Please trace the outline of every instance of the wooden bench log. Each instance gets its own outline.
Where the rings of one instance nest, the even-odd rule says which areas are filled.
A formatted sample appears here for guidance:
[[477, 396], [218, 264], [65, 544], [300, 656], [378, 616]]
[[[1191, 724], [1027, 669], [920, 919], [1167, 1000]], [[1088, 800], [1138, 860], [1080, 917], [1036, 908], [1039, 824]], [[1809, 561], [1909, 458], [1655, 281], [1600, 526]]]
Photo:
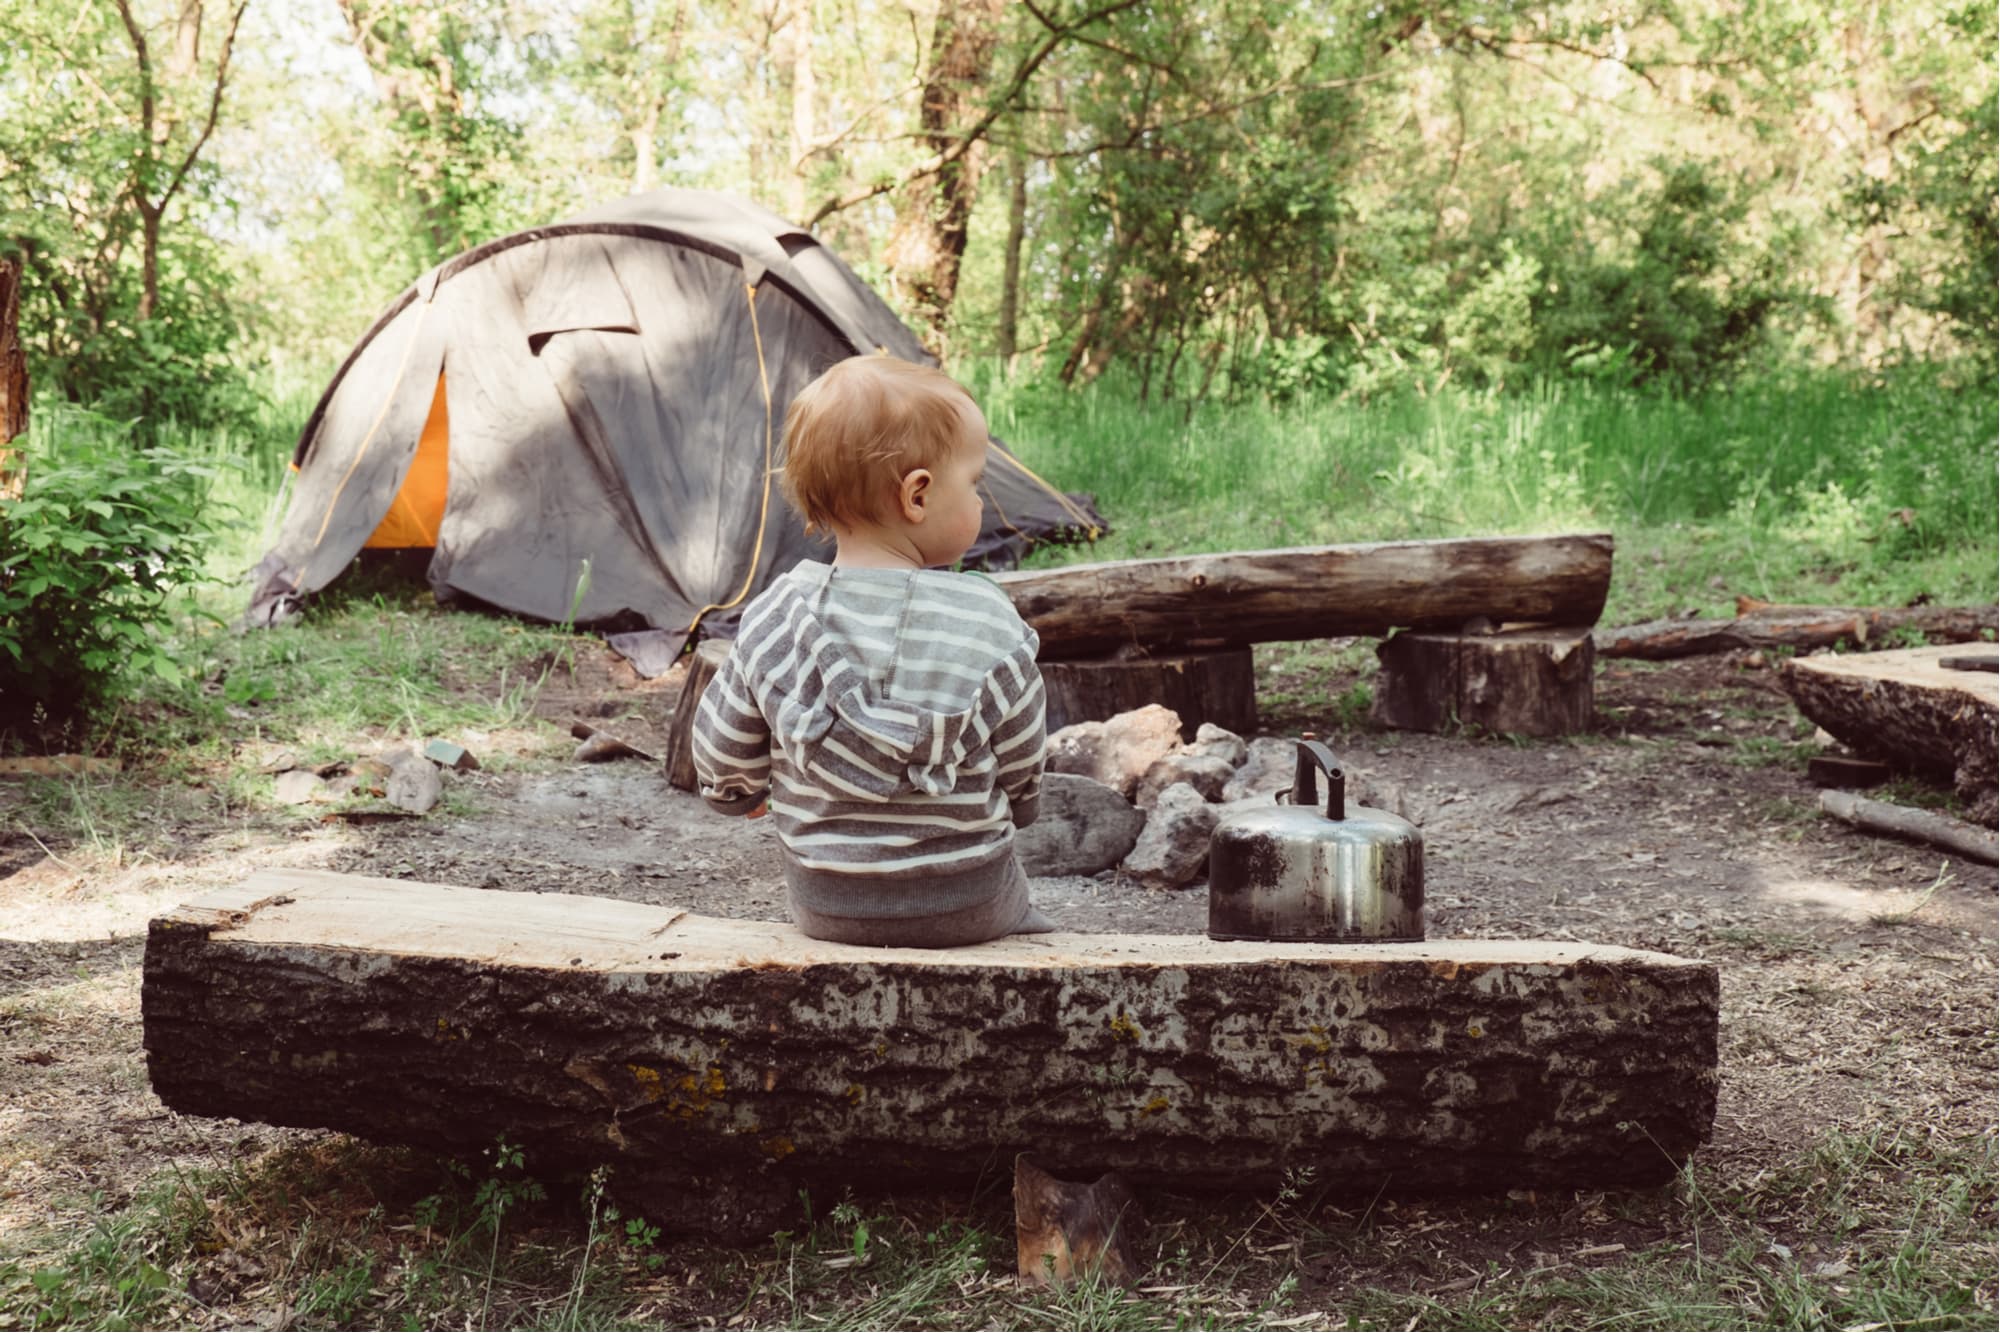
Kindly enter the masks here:
[[1383, 636], [1397, 628], [1455, 629], [1475, 616], [1498, 622], [1592, 625], [1602, 612], [1611, 577], [1613, 540], [1610, 534], [1392, 542], [1225, 553], [1086, 564], [993, 575], [1041, 639], [1041, 659], [1103, 658], [1131, 646], [1156, 654], [1348, 635]]
[[1975, 642], [1996, 630], [1995, 607], [1846, 608], [1819, 606], [1772, 605], [1739, 599], [1739, 615], [1731, 619], [1667, 619], [1595, 631], [1595, 647], [1599, 656], [1659, 660], [1733, 651], [1809, 650], [1847, 643], [1862, 645], [1878, 642], [1895, 631], [1915, 630], [1936, 641]]
[[1052, 732], [1077, 722], [1101, 721], [1150, 704], [1162, 705], [1179, 715], [1184, 740], [1192, 741], [1202, 722], [1212, 723], [1242, 736], [1255, 735], [1258, 725], [1253, 655], [1247, 648], [1228, 651], [1081, 661], [1050, 661], [1039, 664], [1047, 696], [1047, 728]]
[[476, 1152], [504, 1135], [543, 1173], [611, 1165], [615, 1189], [662, 1225], [755, 1235], [794, 1205], [798, 1188], [957, 1188], [1005, 1171], [1018, 1150], [1058, 1173], [1125, 1172], [1136, 1182], [1186, 1189], [1264, 1189], [1298, 1166], [1346, 1192], [1645, 1186], [1665, 1181], [1709, 1134], [1716, 1101], [1718, 976], [1713, 964], [1607, 946], [1510, 940], [1367, 946], [1219, 943], [1202, 936], [1044, 935], [949, 951], [869, 949], [810, 941], [785, 924], [715, 919], [620, 900], [487, 891], [305, 871], [269, 871], [153, 920], [143, 969], [144, 1038], [154, 1090], [178, 1112], [339, 1130], [445, 1152]]
[[1400, 729], [1437, 732], [1460, 726], [1477, 726], [1494, 734], [1559, 737], [1588, 731], [1594, 719], [1594, 652], [1589, 627], [1561, 628], [1531, 627], [1481, 634], [1399, 632], [1377, 646], [1380, 665], [1371, 712], [1376, 723]]

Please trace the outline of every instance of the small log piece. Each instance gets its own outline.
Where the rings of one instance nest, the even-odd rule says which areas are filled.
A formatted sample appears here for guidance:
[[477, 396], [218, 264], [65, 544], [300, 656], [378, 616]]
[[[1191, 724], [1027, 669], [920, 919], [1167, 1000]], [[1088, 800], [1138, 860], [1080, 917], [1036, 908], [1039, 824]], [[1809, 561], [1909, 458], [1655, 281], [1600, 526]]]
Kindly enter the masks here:
[[1145, 1224], [1136, 1197], [1124, 1179], [1114, 1173], [1084, 1184], [1059, 1180], [1021, 1155], [1016, 1158], [1014, 1186], [1018, 1275], [1033, 1285], [1062, 1286], [1080, 1277], [1098, 1276], [1128, 1288], [1138, 1282], [1144, 1270], [1136, 1258], [1136, 1238]]
[[1183, 742], [1191, 742], [1204, 721], [1241, 735], [1254, 735], [1257, 728], [1254, 661], [1249, 648], [1235, 650], [1120, 659], [1045, 661], [1039, 664], [1047, 697], [1048, 729], [1052, 732], [1081, 721], [1102, 721], [1152, 703], [1164, 706], [1179, 715]]
[[1798, 658], [1783, 663], [1779, 680], [1803, 714], [1860, 755], [1952, 778], [1960, 796], [1976, 806], [1991, 809], [2000, 749], [2000, 674], [1944, 668], [1939, 659], [1969, 655], [1966, 646], [1939, 645], [1924, 648]]
[[699, 642], [690, 657], [689, 668], [677, 700], [666, 747], [665, 770], [670, 785], [683, 791], [695, 791], [697, 784], [691, 749], [694, 719], [702, 695], [727, 658], [732, 644], [727, 640], [710, 639]]
[[1571, 735], [1588, 730], [1594, 718], [1594, 647], [1588, 627], [1506, 629], [1492, 634], [1411, 632], [1397, 633], [1377, 646], [1379, 666], [1371, 714], [1380, 725], [1435, 733], [1455, 726], [1476, 725], [1491, 733], [1537, 736]]
[[766, 1234], [804, 1189], [958, 1189], [1026, 1150], [1050, 1171], [1087, 1177], [1117, 1170], [1137, 1187], [1263, 1191], [1300, 1166], [1348, 1193], [1635, 1187], [1666, 1182], [1709, 1135], [1717, 1099], [1718, 977], [1713, 964], [1609, 946], [1564, 942], [1455, 940], [1396, 945], [1224, 943], [1197, 936], [1038, 934], [945, 951], [872, 949], [810, 941], [786, 923], [712, 919], [625, 900], [477, 890], [309, 871], [266, 871], [154, 920], [141, 993], [152, 1088], [177, 1112], [331, 1129], [437, 1151], [475, 1154], [504, 1134], [540, 1173], [612, 1167], [613, 1187], [662, 1225], [721, 1234]]
[[1613, 538], [1599, 534], [1393, 542], [1238, 552], [1084, 564], [993, 575], [1040, 638], [1042, 661], [1105, 657], [1131, 647], [1158, 654], [1350, 635], [1382, 636], [1397, 628], [1454, 629], [1476, 615], [1497, 622], [1594, 625], [1602, 610], [1611, 578]]
[[1819, 793], [1821, 810], [1860, 828], [1927, 845], [1990, 865], [2000, 864], [2000, 836], [1992, 830], [1933, 811], [1924, 810], [1858, 796], [1850, 792], [1828, 789]]

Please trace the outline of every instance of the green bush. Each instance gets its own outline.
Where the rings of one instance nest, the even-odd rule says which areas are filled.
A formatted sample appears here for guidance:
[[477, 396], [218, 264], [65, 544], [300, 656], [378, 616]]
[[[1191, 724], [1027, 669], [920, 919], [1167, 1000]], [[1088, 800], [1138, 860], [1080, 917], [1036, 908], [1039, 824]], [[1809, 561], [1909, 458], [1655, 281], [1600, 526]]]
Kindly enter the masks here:
[[172, 679], [182, 671], [161, 633], [174, 612], [176, 596], [199, 580], [204, 548], [213, 535], [206, 504], [216, 469], [167, 449], [137, 447], [128, 430], [79, 413], [55, 413], [56, 426], [37, 428], [25, 453], [27, 483], [19, 499], [0, 502], [0, 732], [55, 731], [93, 712], [116, 693], [121, 681], [149, 673]]

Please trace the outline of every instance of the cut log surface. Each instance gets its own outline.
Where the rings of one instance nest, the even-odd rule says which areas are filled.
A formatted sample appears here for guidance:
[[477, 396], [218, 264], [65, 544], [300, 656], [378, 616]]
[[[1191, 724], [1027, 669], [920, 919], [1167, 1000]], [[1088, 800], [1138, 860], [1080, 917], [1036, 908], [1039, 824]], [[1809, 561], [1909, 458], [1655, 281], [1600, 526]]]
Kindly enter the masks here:
[[692, 756], [692, 730], [698, 704], [707, 687], [727, 659], [731, 645], [726, 640], [702, 640], [690, 656], [689, 669], [679, 694], [668, 735], [665, 769], [670, 785], [685, 791], [694, 791], [698, 783]]
[[1590, 625], [1601, 615], [1611, 576], [1613, 541], [1609, 534], [1411, 541], [1240, 552], [1086, 564], [993, 576], [1040, 638], [1043, 660], [1106, 657], [1130, 645], [1156, 653], [1352, 635], [1382, 636], [1397, 628], [1457, 628], [1474, 617], [1503, 621]]
[[1488, 634], [1401, 632], [1377, 645], [1381, 666], [1371, 712], [1378, 723], [1399, 729], [1438, 732], [1453, 726], [1477, 726], [1496, 734], [1559, 736], [1587, 732], [1594, 718], [1594, 655], [1590, 629], [1581, 627], [1510, 630]]
[[714, 919], [618, 900], [477, 890], [304, 871], [265, 872], [153, 921], [143, 980], [145, 1043], [154, 1089], [184, 1113], [333, 1129], [442, 1151], [481, 1151], [502, 1134], [543, 1171], [610, 1165], [621, 1193], [638, 1191], [655, 1221], [714, 1230], [766, 1226], [806, 1187], [955, 1188], [1000, 1171], [1023, 1149], [1052, 1170], [1188, 1188], [1268, 1188], [1293, 1166], [1352, 1192], [1642, 1186], [1665, 1181], [1709, 1134], [1716, 1102], [1718, 976], [1713, 964], [1620, 948], [1563, 942], [1465, 941], [1353, 946], [1213, 942], [1202, 936], [1036, 935], [944, 952], [871, 949], [810, 941], [785, 924]]
[[1668, 619], [1595, 631], [1596, 652], [1605, 657], [1663, 660], [1733, 651], [1808, 650], [1832, 647], [1844, 642], [1860, 646], [1878, 642], [1894, 631], [1914, 630], [1940, 641], [1969, 644], [1995, 632], [2000, 615], [1994, 606], [1889, 608], [1851, 608], [1752, 604], [1750, 610], [1732, 619]]
[[1152, 703], [1171, 709], [1180, 718], [1183, 739], [1191, 741], [1202, 722], [1212, 723], [1244, 737], [1257, 733], [1254, 660], [1248, 648], [1221, 652], [1190, 653], [1122, 660], [1050, 661], [1040, 664], [1047, 700], [1047, 728], [1052, 732], [1077, 722], [1105, 720]]
[[2000, 730], [2000, 674], [1944, 668], [1939, 659], [1968, 655], [1966, 646], [1944, 646], [1794, 659], [1783, 664], [1779, 678], [1803, 714], [1858, 754], [1954, 776], [1960, 795], [1976, 801], [1996, 784], [1996, 730]]

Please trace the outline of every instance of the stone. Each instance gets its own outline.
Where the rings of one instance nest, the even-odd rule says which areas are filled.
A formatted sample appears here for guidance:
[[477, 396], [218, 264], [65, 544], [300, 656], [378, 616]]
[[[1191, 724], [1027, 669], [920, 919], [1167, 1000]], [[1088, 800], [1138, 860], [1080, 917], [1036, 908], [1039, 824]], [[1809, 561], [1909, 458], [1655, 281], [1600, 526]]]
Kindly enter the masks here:
[[1179, 749], [1182, 743], [1179, 715], [1161, 705], [1149, 705], [1100, 722], [1085, 722], [1062, 728], [1050, 737], [1047, 770], [1090, 777], [1111, 787], [1129, 799], [1152, 764]]
[[327, 784], [311, 771], [294, 769], [278, 774], [274, 782], [274, 797], [278, 803], [290, 805], [301, 805], [324, 799], [327, 794]]
[[430, 760], [406, 750], [393, 751], [390, 770], [384, 789], [384, 795], [390, 804], [401, 810], [416, 814], [425, 813], [437, 803], [442, 793], [442, 782], [437, 768]]
[[1206, 863], [1210, 837], [1217, 823], [1217, 812], [1192, 785], [1179, 783], [1162, 790], [1133, 849], [1123, 862], [1123, 869], [1148, 888], [1163, 890], [1179, 889], [1200, 880]]
[[1184, 749], [1156, 761], [1141, 779], [1134, 796], [1134, 804], [1142, 808], [1152, 808], [1162, 790], [1177, 783], [1185, 783], [1195, 788], [1207, 800], [1217, 800], [1235, 771], [1234, 765], [1217, 755]]
[[1222, 759], [1233, 767], [1239, 767], [1247, 760], [1248, 744], [1242, 736], [1212, 723], [1203, 723], [1197, 730], [1194, 740], [1183, 747], [1184, 752], [1212, 755]]
[[1265, 796], [1280, 790], [1289, 791], [1296, 774], [1298, 746], [1296, 741], [1278, 737], [1261, 737], [1249, 742], [1244, 763], [1224, 787], [1220, 798], [1225, 802], [1235, 802], [1251, 796]]
[[1116, 866], [1130, 853], [1146, 822], [1146, 816], [1115, 790], [1089, 777], [1052, 772], [1043, 774], [1038, 820], [1015, 834], [1014, 848], [1025, 872], [1031, 876], [1091, 875]]

